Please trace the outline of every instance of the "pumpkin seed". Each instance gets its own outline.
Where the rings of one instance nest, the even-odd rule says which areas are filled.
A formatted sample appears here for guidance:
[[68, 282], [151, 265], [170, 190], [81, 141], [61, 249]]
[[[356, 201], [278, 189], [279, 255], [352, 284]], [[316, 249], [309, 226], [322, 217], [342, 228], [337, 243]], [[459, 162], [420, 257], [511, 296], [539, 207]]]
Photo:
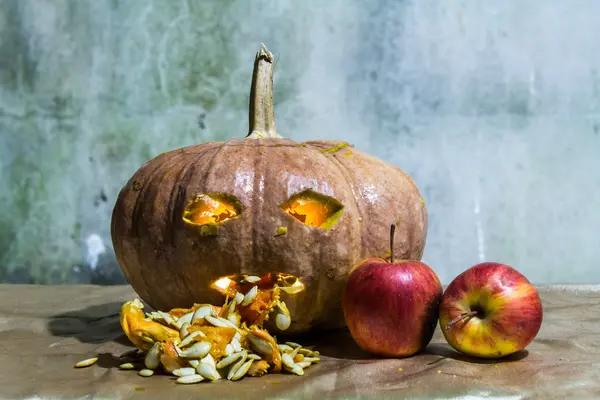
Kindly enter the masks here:
[[198, 308], [194, 313], [192, 319], [192, 324], [196, 321], [210, 315], [212, 315], [216, 317], [216, 313], [211, 305], [203, 305]]
[[253, 286], [246, 294], [241, 304], [243, 306], [247, 306], [253, 302], [256, 297], [258, 293], [258, 288], [257, 286]]
[[205, 320], [214, 326], [219, 327], [230, 327], [235, 329], [239, 332], [241, 332], [240, 329], [228, 320], [220, 317], [205, 316]]
[[294, 342], [288, 342], [290, 341], [286, 342], [285, 343], [285, 344], [295, 349], [295, 348], [299, 348], [303, 347], [299, 344]]
[[257, 276], [247, 276], [244, 280], [250, 283], [255, 283], [261, 280], [261, 278]]
[[223, 320], [223, 319], [217, 317], [207, 316], [206, 315], [205, 320], [214, 326], [219, 327], [229, 327], [231, 323], [229, 321], [225, 320], [224, 321], [227, 321], [227, 323], [223, 322]]
[[279, 309], [279, 313], [289, 316], [291, 315], [287, 306], [284, 301], [278, 301], [276, 304], [277, 308]]
[[227, 315], [233, 314], [235, 312], [235, 308], [237, 304], [236, 303], [235, 299], [232, 299], [227, 310]]
[[155, 340], [152, 338], [148, 336], [144, 335], [143, 336], [142, 334], [141, 339], [144, 341], [148, 343], [153, 344], [155, 343]]
[[291, 324], [291, 316], [287, 315], [280, 313], [279, 312], [276, 316], [276, 320], [275, 321], [277, 328], [283, 331], [289, 328]]
[[160, 313], [156, 312], [157, 311], [153, 311], [148, 314], [150, 315], [151, 319], [159, 321], [164, 321]]
[[248, 360], [238, 368], [231, 378], [232, 381], [236, 381], [242, 378], [248, 371], [254, 360]]
[[247, 351], [244, 351], [240, 360], [235, 363], [230, 369], [228, 374], [227, 377], [228, 380], [232, 380], [233, 377], [236, 373], [239, 368], [245, 363], [247, 355]]
[[176, 382], [182, 384], [193, 384], [198, 383], [204, 380], [203, 376], [196, 374], [192, 374], [194, 375], [190, 375], [179, 377]]
[[172, 371], [172, 374], [179, 377], [191, 375], [195, 374], [195, 368], [186, 367], [182, 368], [176, 369]]
[[313, 351], [309, 349], [303, 348], [299, 348], [301, 349], [297, 352], [300, 354], [311, 356], [314, 354], [314, 351]]
[[225, 350], [225, 355], [228, 356], [232, 355], [235, 351], [233, 345], [231, 344], [227, 344]]
[[135, 368], [134, 364], [132, 363], [124, 363], [119, 365], [119, 369], [126, 370], [130, 370]]
[[256, 353], [263, 356], [271, 356], [274, 350], [271, 344], [267, 341], [252, 334], [248, 335], [250, 346], [254, 351]]
[[200, 360], [201, 364], [202, 363], [208, 364], [212, 366], [216, 369], [216, 366], [215, 361], [211, 354], [209, 353], [207, 356]]
[[293, 357], [290, 353], [283, 353], [282, 355], [282, 359], [283, 365], [284, 365], [291, 369], [292, 368], [294, 367], [295, 363]]
[[179, 322], [177, 317], [172, 316], [169, 314], [165, 312], [161, 311], [157, 311], [158, 315], [161, 316], [157, 319], [162, 319], [163, 322], [164, 320], [164, 324], [175, 328], [179, 330], [181, 327], [181, 323]]
[[244, 295], [242, 293], [238, 292], [236, 292], [234, 299], [237, 304], [241, 304], [244, 299]]
[[188, 363], [191, 367], [195, 368], [199, 365], [200, 361], [196, 359], [187, 359]]
[[303, 361], [296, 363], [296, 365], [303, 369], [309, 367], [311, 364], [311, 362]]
[[291, 347], [285, 344], [278, 344], [280, 351], [285, 352], [292, 352], [294, 349]]
[[262, 358], [258, 355], [250, 353], [247, 356], [248, 359], [257, 360], [261, 360]]
[[160, 364], [160, 358], [162, 350], [161, 344], [157, 341], [148, 352], [145, 357], [144, 362], [147, 369], [153, 370], [157, 368]]
[[182, 324], [186, 323], [191, 324], [193, 316], [194, 316], [194, 312], [193, 311], [186, 314], [185, 314], [178, 319], [178, 323], [179, 322]]
[[202, 362], [197, 366], [196, 371], [196, 373], [200, 375], [204, 378], [214, 381], [215, 381], [222, 378], [221, 377], [215, 368], [211, 365], [207, 363], [202, 363]]
[[149, 377], [153, 375], [154, 373], [154, 371], [150, 369], [143, 369], [139, 371], [138, 374], [139, 375], [143, 377]]
[[180, 356], [184, 358], [202, 358], [206, 356], [210, 350], [212, 346], [210, 342], [204, 341], [200, 341], [202, 342], [197, 342], [191, 346], [187, 349], [180, 352]]
[[239, 358], [243, 356], [243, 352], [238, 352], [226, 357], [222, 359], [216, 364], [216, 368], [220, 368], [218, 369], [224, 368], [232, 364], [238, 360]]
[[292, 353], [290, 353], [290, 354], [292, 358], [296, 357], [297, 353], [298, 355], [299, 350], [301, 350], [301, 347], [297, 347], [297, 349], [296, 347]]
[[189, 329], [191, 325], [187, 322], [184, 322], [181, 327], [179, 331], [180, 336], [182, 339], [189, 335]]
[[234, 339], [236, 338], [232, 339], [231, 343], [233, 346], [235, 351], [238, 352], [242, 351], [241, 343], [236, 339]]
[[[175, 317], [173, 317], [169, 314], [161, 311], [158, 311], [158, 313], [162, 318], [164, 322], [168, 325], [174, 325], [176, 321]], [[178, 328], [179, 330], [179, 327]]]
[[227, 320], [233, 324], [237, 327], [239, 327], [241, 322], [241, 317], [238, 313], [234, 312], [228, 315]]
[[205, 337], [206, 335], [201, 331], [194, 331], [183, 339], [179, 345], [180, 349], [186, 347], [194, 342], [195, 338], [198, 337]]
[[76, 368], [81, 368], [88, 367], [94, 364], [98, 361], [98, 357], [93, 357], [78, 362], [73, 366]]
[[137, 308], [142, 309], [145, 307], [139, 298], [136, 298], [131, 302], [132, 306], [133, 306]]
[[288, 366], [283, 367], [288, 371], [300, 376], [304, 375], [304, 371], [303, 370], [299, 365], [295, 365], [291, 368], [286, 367]]

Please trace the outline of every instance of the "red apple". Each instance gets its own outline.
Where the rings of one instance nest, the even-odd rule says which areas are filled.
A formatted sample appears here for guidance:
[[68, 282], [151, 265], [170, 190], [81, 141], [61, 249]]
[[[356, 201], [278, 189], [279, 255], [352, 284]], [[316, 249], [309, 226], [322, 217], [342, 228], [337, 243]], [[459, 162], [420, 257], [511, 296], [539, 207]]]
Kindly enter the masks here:
[[[439, 306], [443, 290], [439, 278], [429, 266], [417, 260], [393, 261], [393, 251], [389, 262], [380, 258], [370, 258], [364, 261], [351, 272], [345, 285], [343, 297], [343, 310], [346, 323], [353, 338], [362, 349], [375, 355], [395, 357], [404, 357], [412, 355], [424, 349], [430, 342], [437, 324]], [[391, 240], [391, 247], [393, 250], [393, 235], [394, 229], [392, 225]]]
[[455, 349], [468, 355], [486, 358], [500, 358], [523, 349], [535, 338], [541, 326], [543, 315], [541, 300], [535, 287], [520, 273], [512, 267], [500, 263], [486, 262], [472, 267], [455, 278], [446, 289], [441, 302], [439, 319], [443, 334], [450, 345]]

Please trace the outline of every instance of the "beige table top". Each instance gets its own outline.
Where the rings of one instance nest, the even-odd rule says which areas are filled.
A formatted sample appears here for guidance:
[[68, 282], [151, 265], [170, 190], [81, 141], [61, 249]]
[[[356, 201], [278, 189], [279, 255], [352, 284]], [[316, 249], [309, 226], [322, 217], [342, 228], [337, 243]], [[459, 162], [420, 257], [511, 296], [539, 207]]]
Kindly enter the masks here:
[[[345, 331], [295, 339], [307, 346], [314, 345], [322, 354], [322, 362], [306, 370], [305, 376], [273, 374], [257, 378], [248, 377], [237, 382], [221, 381], [191, 385], [177, 385], [169, 375], [158, 375], [148, 378], [139, 377], [134, 371], [119, 371], [116, 356], [133, 347], [121, 331], [118, 316], [122, 303], [135, 297], [134, 291], [128, 286], [58, 286], [0, 285], [0, 398], [241, 398], [246, 400], [272, 398], [358, 398], [467, 399], [477, 396], [491, 398], [600, 399], [600, 286], [556, 286], [540, 288], [545, 313], [543, 325], [536, 339], [526, 350], [500, 362], [469, 359], [455, 352], [446, 344], [439, 328], [425, 353], [406, 359], [379, 359], [370, 357], [359, 350]], [[73, 369], [73, 363], [100, 353], [99, 363], [84, 369]]]

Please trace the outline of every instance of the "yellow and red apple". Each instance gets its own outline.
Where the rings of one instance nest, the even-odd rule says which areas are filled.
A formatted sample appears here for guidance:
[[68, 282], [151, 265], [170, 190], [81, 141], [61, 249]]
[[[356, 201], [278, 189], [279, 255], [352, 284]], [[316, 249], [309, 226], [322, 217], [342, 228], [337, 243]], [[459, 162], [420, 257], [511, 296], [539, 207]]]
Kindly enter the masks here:
[[535, 338], [541, 327], [543, 316], [542, 304], [537, 290], [524, 275], [508, 265], [491, 262], [485, 262], [473, 266], [455, 278], [446, 289], [443, 295], [439, 312], [439, 320], [442, 331], [447, 341], [454, 349], [468, 355], [485, 358], [500, 358], [524, 349]]

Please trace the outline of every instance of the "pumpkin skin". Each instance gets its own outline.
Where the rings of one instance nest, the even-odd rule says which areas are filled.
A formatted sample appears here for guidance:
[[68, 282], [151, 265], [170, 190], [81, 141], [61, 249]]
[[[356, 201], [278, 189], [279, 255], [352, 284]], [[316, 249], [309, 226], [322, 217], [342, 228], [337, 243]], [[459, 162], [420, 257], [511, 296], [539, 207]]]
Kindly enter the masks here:
[[[144, 164], [131, 178], [120, 192], [113, 211], [111, 231], [116, 256], [127, 280], [142, 299], [155, 309], [165, 310], [200, 303], [221, 304], [223, 296], [208, 286], [218, 278], [235, 274], [263, 275], [275, 271], [295, 275], [305, 284], [305, 290], [292, 296], [281, 293], [292, 315], [292, 323], [286, 334], [337, 328], [345, 326], [341, 303], [345, 281], [350, 271], [364, 259], [388, 253], [389, 225], [397, 225], [394, 252], [399, 258], [421, 260], [427, 232], [427, 211], [417, 186], [402, 170], [343, 142], [331, 141], [313, 141], [300, 143], [277, 136], [256, 139], [249, 134], [248, 138], [194, 145], [164, 153]], [[328, 228], [308, 226], [280, 207], [294, 195], [306, 190], [333, 198], [344, 206], [337, 221]], [[207, 234], [200, 225], [184, 220], [183, 216], [187, 206], [198, 194], [219, 193], [234, 197], [240, 206], [239, 215], [218, 224]]]

